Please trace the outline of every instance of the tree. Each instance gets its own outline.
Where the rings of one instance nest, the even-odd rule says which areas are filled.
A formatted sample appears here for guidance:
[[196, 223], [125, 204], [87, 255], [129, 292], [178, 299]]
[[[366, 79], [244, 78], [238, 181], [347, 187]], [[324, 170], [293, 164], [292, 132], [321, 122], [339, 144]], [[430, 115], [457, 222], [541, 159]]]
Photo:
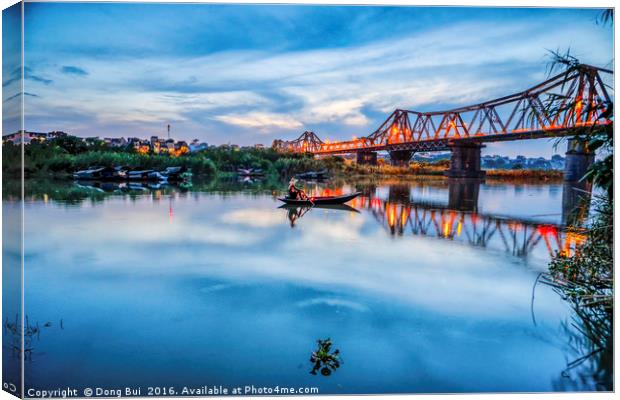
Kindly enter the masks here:
[[63, 149], [70, 154], [74, 155], [83, 152], [87, 150], [87, 146], [82, 139], [74, 136], [66, 135], [68, 136], [60, 136], [52, 140], [51, 143], [53, 145], [59, 147]]
[[[596, 160], [588, 170], [584, 178], [590, 181], [595, 185], [605, 190], [609, 198], [613, 200], [613, 110], [614, 106], [613, 101], [599, 98], [594, 104], [586, 104], [583, 112], [596, 112], [600, 122], [612, 121], [611, 122], [573, 128], [575, 136], [586, 143], [587, 148], [591, 151], [606, 154], [603, 158]], [[570, 49], [563, 53], [559, 51], [550, 51], [550, 59], [547, 69], [548, 76], [558, 72], [580, 71], [588, 74], [592, 73], [592, 67], [586, 64], [582, 64], [576, 57], [571, 54]], [[553, 96], [546, 102], [545, 107], [550, 116], [554, 117], [576, 106], [576, 99], [566, 102], [564, 98], [557, 96]], [[608, 88], [613, 91], [613, 88], [603, 83]]]

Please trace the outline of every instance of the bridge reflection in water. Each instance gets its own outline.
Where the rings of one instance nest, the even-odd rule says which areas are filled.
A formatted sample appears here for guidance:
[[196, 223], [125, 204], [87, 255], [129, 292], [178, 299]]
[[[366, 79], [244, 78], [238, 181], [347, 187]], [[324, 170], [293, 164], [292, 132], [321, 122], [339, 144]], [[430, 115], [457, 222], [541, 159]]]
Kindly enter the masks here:
[[[478, 200], [481, 184], [479, 180], [447, 179], [448, 193], [447, 202], [439, 200], [416, 200], [411, 185], [402, 183], [390, 185], [387, 193], [381, 193], [376, 185], [359, 185], [354, 188], [363, 194], [347, 204], [356, 209], [370, 213], [386, 230], [392, 237], [410, 235], [432, 237], [458, 242], [472, 246], [507, 252], [516, 257], [526, 258], [539, 248], [543, 248], [550, 257], [556, 254], [571, 255], [586, 238], [583, 226], [588, 216], [591, 187], [586, 183], [563, 183], [561, 223], [542, 222], [535, 216], [529, 217], [510, 217], [508, 209], [505, 215], [478, 211]], [[310, 190], [311, 195], [339, 195], [346, 191], [345, 188]], [[304, 216], [310, 209], [301, 208], [288, 215], [294, 215], [296, 220]], [[441, 182], [437, 185], [445, 189], [445, 183]]]

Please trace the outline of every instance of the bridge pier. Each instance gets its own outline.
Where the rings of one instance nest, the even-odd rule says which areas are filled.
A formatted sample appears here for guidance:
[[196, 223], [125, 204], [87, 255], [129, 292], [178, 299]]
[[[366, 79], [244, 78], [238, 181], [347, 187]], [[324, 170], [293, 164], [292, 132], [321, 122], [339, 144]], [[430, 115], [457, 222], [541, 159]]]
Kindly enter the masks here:
[[408, 150], [394, 150], [389, 152], [390, 158], [392, 166], [408, 166], [414, 151]]
[[450, 178], [466, 178], [483, 179], [487, 175], [485, 171], [481, 170], [481, 149], [486, 146], [479, 143], [471, 142], [466, 142], [462, 143], [457, 142], [448, 144], [452, 152], [451, 159], [450, 168], [443, 173]]
[[575, 138], [568, 139], [568, 142], [565, 165], [564, 176], [565, 182], [577, 182], [581, 180], [586, 173], [588, 169], [594, 162], [594, 153], [588, 150], [585, 142]]
[[361, 151], [357, 153], [357, 163], [360, 164], [376, 165], [377, 163], [377, 152], [365, 151]]

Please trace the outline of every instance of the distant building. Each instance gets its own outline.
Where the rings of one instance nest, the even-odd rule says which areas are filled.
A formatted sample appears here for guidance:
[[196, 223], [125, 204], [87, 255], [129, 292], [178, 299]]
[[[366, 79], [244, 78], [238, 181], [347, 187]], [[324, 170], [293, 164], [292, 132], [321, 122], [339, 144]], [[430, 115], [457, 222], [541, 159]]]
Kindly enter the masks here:
[[53, 131], [48, 133], [48, 138], [46, 139], [51, 140], [60, 137], [67, 137], [68, 135], [68, 134], [62, 131]]
[[134, 148], [138, 153], [143, 154], [147, 154], [149, 153], [151, 149], [150, 142], [145, 140], [143, 141], [139, 141], [135, 143], [134, 144]]
[[23, 131], [19, 131], [11, 134], [4, 135], [2, 139], [4, 143], [10, 142], [15, 144], [19, 144], [23, 141], [24, 144], [29, 144], [33, 142], [39, 142], [39, 143], [54, 139], [60, 137], [67, 136], [66, 132], [58, 131], [53, 131], [48, 133], [40, 132]]
[[82, 140], [85, 144], [89, 146], [93, 146], [98, 144], [102, 141], [101, 140], [99, 137], [95, 136], [96, 137], [87, 137], [82, 139]]
[[105, 144], [111, 147], [123, 147], [127, 145], [127, 140], [123, 137], [119, 138], [104, 138], [103, 140]]
[[198, 139], [194, 139], [189, 145], [189, 148], [190, 152], [194, 152], [201, 151], [208, 149], [208, 144], [204, 142], [200, 143]]

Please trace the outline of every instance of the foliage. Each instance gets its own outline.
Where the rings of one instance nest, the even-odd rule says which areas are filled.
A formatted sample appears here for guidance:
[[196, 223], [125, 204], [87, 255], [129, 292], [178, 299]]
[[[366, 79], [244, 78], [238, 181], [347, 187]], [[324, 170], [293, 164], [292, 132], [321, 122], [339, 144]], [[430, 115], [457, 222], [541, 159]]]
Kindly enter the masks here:
[[[569, 364], [562, 376], [569, 377], [571, 371], [579, 366], [578, 378], [574, 380], [575, 387], [566, 389], [566, 379], [560, 384], [567, 390], [581, 390], [580, 385], [593, 383], [596, 390], [613, 390], [613, 306], [614, 299], [613, 286], [613, 111], [613, 101], [599, 100], [594, 105], [588, 104], [585, 112], [596, 111], [601, 121], [612, 121], [612, 124], [596, 124], [589, 127], [577, 128], [576, 134], [585, 142], [588, 149], [603, 154], [603, 158], [595, 161], [583, 177], [605, 190], [606, 196], [599, 200], [597, 214], [584, 244], [580, 245], [572, 256], [560, 253], [554, 257], [544, 278], [563, 298], [569, 302], [574, 311], [571, 346], [580, 356]], [[552, 52], [548, 70], [550, 75], [555, 70], [574, 70], [587, 73], [591, 67], [580, 63], [578, 59], [570, 54], [570, 48], [566, 53]], [[552, 97], [545, 106], [552, 113], [559, 114], [576, 104], [567, 104], [559, 97]], [[597, 22], [602, 24], [613, 23], [613, 8], [601, 11]]]
[[602, 11], [601, 12], [597, 18], [597, 24], [605, 25], [609, 24], [613, 24], [614, 16], [614, 9], [606, 9]]
[[318, 348], [312, 354], [310, 360], [313, 364], [313, 367], [310, 373], [316, 375], [319, 370], [323, 376], [329, 376], [334, 371], [340, 367], [341, 361], [339, 356], [340, 352], [338, 349], [331, 351], [332, 343], [331, 339], [329, 338], [323, 340], [317, 340]]
[[563, 179], [563, 172], [559, 170], [548, 170], [528, 169], [524, 169], [520, 168], [508, 169], [493, 169], [485, 171], [488, 178], [502, 178], [514, 180], [525, 180], [529, 181], [533, 180], [548, 181], [557, 181]]
[[[613, 112], [614, 106], [613, 101], [608, 101], [604, 99], [598, 99], [595, 104], [585, 104], [584, 113], [597, 112], [599, 121], [612, 121], [612, 124], [597, 124], [581, 127], [573, 128], [575, 138], [585, 143], [588, 150], [605, 155], [600, 159], [596, 159], [583, 178], [586, 179], [607, 192], [608, 197], [613, 198]], [[592, 67], [582, 63], [568, 50], [563, 53], [559, 50], [551, 51], [549, 55], [550, 59], [547, 68], [548, 75], [561, 71], [578, 71], [587, 74], [593, 73]], [[555, 117], [576, 106], [575, 100], [566, 101], [564, 96], [555, 95], [548, 98], [544, 105], [547, 112], [551, 117]], [[536, 118], [535, 113], [531, 113], [530, 118]]]
[[[328, 157], [316, 160], [312, 155], [279, 153], [271, 149], [265, 149], [222, 147], [209, 149], [176, 157], [161, 154], [142, 154], [127, 148], [117, 148], [93, 141], [86, 142], [74, 137], [69, 136], [42, 143], [34, 142], [23, 147], [24, 151], [24, 175], [29, 176], [68, 175], [78, 170], [96, 166], [123, 166], [142, 169], [163, 169], [170, 166], [184, 166], [192, 169], [193, 174], [206, 176], [218, 173], [234, 173], [240, 168], [260, 169], [271, 175], [285, 177], [304, 172], [315, 170], [325, 170], [336, 171], [341, 169], [344, 161], [341, 157]], [[3, 144], [3, 172], [9, 177], [19, 177], [21, 173], [21, 154], [22, 146], [8, 142]]]
[[565, 375], [571, 370], [589, 361], [595, 368], [590, 374], [596, 385], [608, 390], [612, 387], [612, 373], [611, 369], [613, 353], [613, 201], [606, 198], [599, 201], [596, 219], [592, 225], [586, 242], [578, 247], [571, 257], [559, 253], [550, 263], [549, 273], [544, 276], [544, 282], [552, 286], [564, 299], [568, 301], [575, 312], [573, 327], [578, 333], [573, 341], [575, 349], [580, 355], [577, 359], [569, 363]]

